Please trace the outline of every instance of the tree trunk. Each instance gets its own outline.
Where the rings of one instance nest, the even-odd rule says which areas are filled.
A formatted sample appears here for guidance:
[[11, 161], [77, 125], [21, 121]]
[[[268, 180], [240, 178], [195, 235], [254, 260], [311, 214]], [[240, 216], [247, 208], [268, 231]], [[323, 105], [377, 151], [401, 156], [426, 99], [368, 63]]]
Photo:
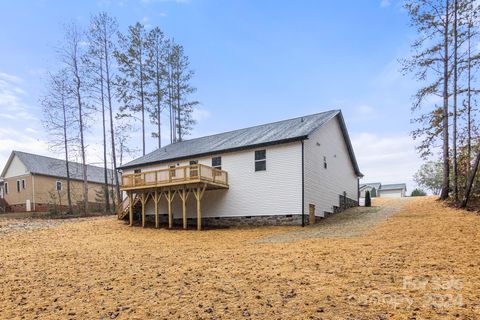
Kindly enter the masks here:
[[458, 45], [457, 40], [458, 36], [457, 29], [457, 22], [458, 0], [454, 0], [454, 21], [453, 30], [454, 36], [454, 53], [453, 62], [454, 66], [453, 77], [453, 137], [452, 145], [453, 153], [453, 185], [454, 201], [458, 202], [459, 198], [458, 191], [458, 170], [457, 147], [457, 93], [458, 71], [457, 65], [458, 63]]
[[157, 97], [157, 115], [158, 143], [158, 147], [160, 150], [161, 146], [161, 98], [162, 100], [161, 91], [161, 86], [160, 82], [161, 72], [159, 64], [159, 60], [160, 58], [158, 53], [158, 49], [157, 47], [156, 68], [156, 77]]
[[[113, 111], [111, 89], [111, 84], [109, 63], [109, 59], [108, 44], [107, 39], [106, 26], [104, 26], [104, 46], [105, 66], [106, 78], [107, 94], [107, 98], [109, 106], [110, 133], [111, 137], [111, 142], [113, 165], [113, 169], [117, 201], [119, 203], [122, 201], [121, 196], [119, 180], [117, 170], [117, 164], [115, 144], [115, 135], [113, 117]], [[115, 201], [113, 201], [113, 205], [115, 208]]]
[[443, 175], [442, 188], [440, 198], [444, 200], [448, 198], [449, 192], [450, 183], [449, 178], [449, 141], [448, 114], [449, 110], [448, 105], [449, 101], [448, 100], [449, 97], [448, 92], [448, 76], [449, 68], [448, 47], [449, 13], [449, 0], [446, 0], [446, 7], [445, 9], [446, 13], [445, 17], [444, 36], [444, 54], [443, 63], [444, 67], [443, 84], [443, 110], [442, 114], [443, 120]]
[[[140, 49], [139, 59], [140, 77], [140, 89], [141, 107], [141, 111], [142, 131], [142, 145], [143, 155], [147, 154], [146, 153], [145, 128], [145, 113], [144, 92], [144, 78], [143, 69], [142, 50]], [[141, 47], [144, 44], [140, 44]]]
[[472, 25], [470, 20], [469, 22], [468, 27], [468, 55], [467, 78], [468, 76], [467, 83], [467, 154], [466, 177], [468, 177], [470, 173], [471, 165], [471, 128], [472, 124], [471, 117], [471, 29]]
[[107, 140], [106, 136], [105, 113], [104, 89], [103, 68], [103, 60], [104, 59], [100, 58], [100, 90], [101, 98], [102, 118], [103, 140], [103, 145], [104, 167], [104, 195], [105, 201], [104, 212], [105, 214], [110, 213], [109, 185], [108, 178], [107, 154]]
[[467, 206], [471, 191], [473, 185], [480, 161], [480, 152], [478, 152], [475, 160], [474, 165], [468, 178], [468, 182], [467, 183], [465, 192], [464, 197], [461, 203], [460, 207], [464, 208]]
[[63, 97], [62, 96], [62, 100], [63, 122], [63, 129], [64, 147], [65, 151], [66, 171], [67, 195], [68, 211], [69, 214], [73, 213], [73, 210], [71, 194], [71, 184], [69, 168], [69, 160], [68, 145], [67, 128], [66, 107]]

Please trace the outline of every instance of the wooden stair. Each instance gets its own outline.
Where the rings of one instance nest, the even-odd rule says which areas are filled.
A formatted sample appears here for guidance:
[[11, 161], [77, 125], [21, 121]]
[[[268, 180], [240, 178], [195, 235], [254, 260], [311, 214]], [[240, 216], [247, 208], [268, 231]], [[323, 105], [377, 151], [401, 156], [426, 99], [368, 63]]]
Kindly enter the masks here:
[[[119, 220], [122, 220], [126, 218], [129, 214], [130, 206], [129, 199], [127, 196], [117, 207], [117, 216]], [[139, 196], [135, 195], [133, 203], [133, 210], [134, 214], [141, 211], [141, 207], [140, 198]]]

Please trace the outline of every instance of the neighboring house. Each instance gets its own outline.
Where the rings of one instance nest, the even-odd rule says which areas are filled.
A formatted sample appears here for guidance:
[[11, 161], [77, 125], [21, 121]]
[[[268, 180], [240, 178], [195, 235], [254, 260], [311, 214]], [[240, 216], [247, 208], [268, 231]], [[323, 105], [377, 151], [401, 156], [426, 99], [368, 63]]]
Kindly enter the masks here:
[[377, 182], [375, 183], [366, 183], [360, 185], [360, 197], [363, 198], [365, 197], [366, 191], [370, 191], [371, 197], [382, 197], [387, 198], [406, 197], [406, 183], [394, 184], [382, 184]]
[[[52, 204], [64, 208], [67, 204], [66, 185], [66, 162], [63, 160], [13, 150], [2, 172], [1, 177], [4, 181], [3, 187], [4, 199], [12, 211], [47, 211]], [[87, 167], [89, 201], [94, 206], [98, 207], [102, 203], [98, 196], [102, 194], [104, 183], [104, 168], [92, 166]], [[83, 195], [82, 165], [74, 162], [69, 162], [70, 168], [72, 201], [74, 205], [81, 202]], [[109, 181], [112, 181], [113, 171], [108, 171]]]
[[168, 218], [168, 224], [171, 228], [176, 220], [186, 228], [188, 223], [196, 225], [199, 230], [203, 222], [208, 225], [253, 224], [306, 224], [331, 213], [340, 211], [345, 208], [358, 205], [359, 179], [362, 175], [358, 166], [341, 111], [335, 110], [189, 140], [171, 144], [121, 166], [122, 174], [122, 189], [127, 195], [119, 212], [120, 218], [128, 215], [132, 225], [136, 209], [141, 215], [143, 224], [147, 215], [154, 215], [157, 228], [162, 217]]
[[405, 183], [401, 183], [397, 184], [383, 184], [380, 189], [379, 196], [379, 197], [388, 198], [392, 198], [405, 197], [406, 195], [406, 191], [407, 191]]
[[378, 195], [378, 190], [380, 189], [381, 185], [381, 183], [371, 183], [367, 184], [361, 184], [360, 187], [360, 197], [365, 199], [366, 191], [369, 191], [371, 197], [377, 197]]

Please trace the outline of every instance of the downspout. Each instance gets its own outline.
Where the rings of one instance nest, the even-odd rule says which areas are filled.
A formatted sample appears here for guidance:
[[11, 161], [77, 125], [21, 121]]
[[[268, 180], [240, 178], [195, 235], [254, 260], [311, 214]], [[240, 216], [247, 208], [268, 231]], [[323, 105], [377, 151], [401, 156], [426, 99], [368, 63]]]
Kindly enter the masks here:
[[36, 211], [35, 193], [35, 181], [34, 174], [32, 174], [32, 197], [33, 207], [33, 211]]
[[304, 202], [305, 197], [304, 178], [304, 140], [301, 140], [301, 144], [302, 148], [301, 147], [302, 157], [302, 227], [306, 226], [305, 225], [305, 200]]
[[361, 178], [357, 177], [357, 206], [360, 206], [360, 186], [359, 188], [360, 182], [359, 184], [360, 179]]

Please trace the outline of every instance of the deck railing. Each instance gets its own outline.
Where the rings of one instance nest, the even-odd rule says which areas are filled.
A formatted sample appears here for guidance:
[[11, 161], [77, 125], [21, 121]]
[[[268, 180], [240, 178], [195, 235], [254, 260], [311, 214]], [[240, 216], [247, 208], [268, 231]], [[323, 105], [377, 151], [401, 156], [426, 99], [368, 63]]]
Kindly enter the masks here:
[[185, 183], [208, 182], [218, 185], [228, 187], [228, 173], [225, 171], [201, 164], [194, 164], [196, 165], [181, 166], [177, 167], [124, 175], [122, 177], [122, 189], [149, 187], [157, 187], [173, 185]]

